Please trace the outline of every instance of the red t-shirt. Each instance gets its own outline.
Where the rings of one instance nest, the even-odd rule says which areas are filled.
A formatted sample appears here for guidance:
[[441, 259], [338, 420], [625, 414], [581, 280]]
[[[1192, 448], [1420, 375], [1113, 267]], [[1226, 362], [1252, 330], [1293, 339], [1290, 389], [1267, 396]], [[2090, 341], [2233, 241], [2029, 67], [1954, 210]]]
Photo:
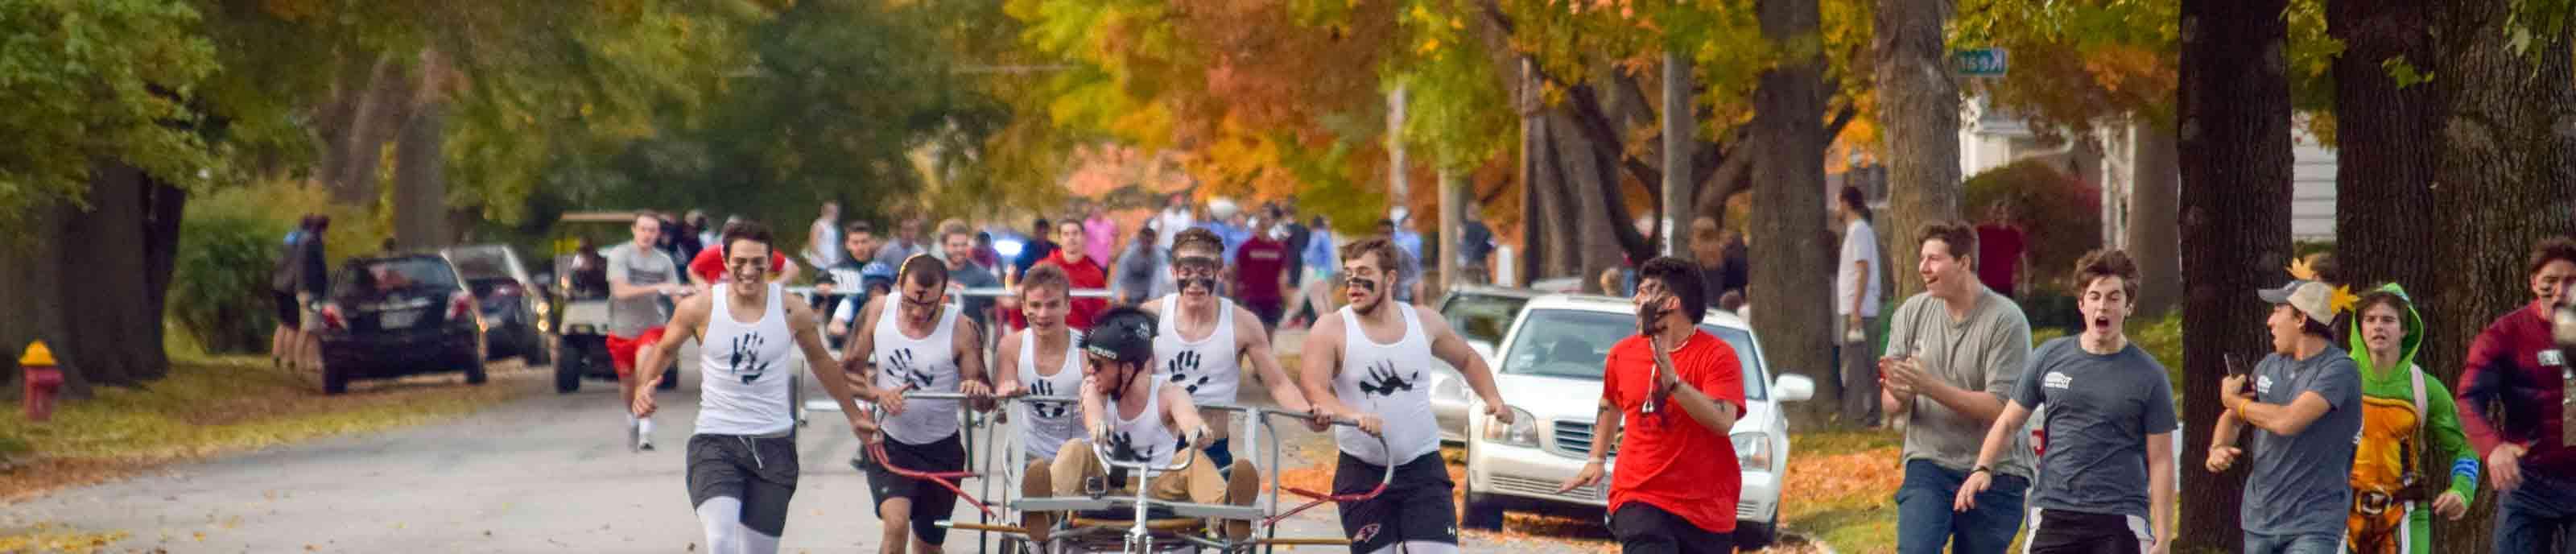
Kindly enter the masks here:
[[[1622, 410], [1625, 422], [1612, 475], [1608, 509], [1613, 514], [1626, 502], [1644, 502], [1674, 514], [1703, 529], [1714, 532], [1729, 532], [1735, 529], [1737, 504], [1741, 493], [1741, 475], [1734, 447], [1725, 432], [1709, 430], [1668, 399], [1660, 402], [1655, 415], [1639, 412], [1653, 385], [1655, 366], [1647, 338], [1632, 335], [1613, 346], [1606, 358], [1602, 395]], [[1740, 359], [1730, 344], [1701, 330], [1671, 355], [1679, 379], [1717, 401], [1735, 406], [1740, 414], [1744, 406], [1743, 377]]]
[[[1073, 289], [1090, 289], [1107, 288], [1107, 275], [1097, 261], [1087, 257], [1076, 263], [1067, 261], [1064, 252], [1060, 251], [1036, 265], [1053, 265], [1064, 270]], [[1108, 308], [1107, 300], [1099, 298], [1074, 298], [1069, 303], [1069, 311], [1066, 316], [1066, 325], [1076, 330], [1088, 330], [1094, 317]], [[1021, 325], [1018, 313], [1013, 313], [1014, 325]]]
[[[2456, 394], [2462, 430], [2482, 459], [2501, 443], [2525, 444], [2527, 451], [2519, 461], [2523, 473], [2563, 477], [2576, 474], [2576, 449], [2561, 445], [2564, 422], [2564, 382], [2571, 352], [2559, 348], [2553, 339], [2551, 324], [2534, 302], [2495, 320], [2475, 338], [2470, 348]], [[2489, 409], [2490, 400], [2500, 400], [2507, 413], [2498, 414]], [[2495, 425], [2493, 418], [2503, 416], [2505, 426]]]
[[1285, 244], [1257, 235], [1238, 248], [1234, 262], [1236, 270], [1235, 296], [1240, 299], [1265, 301], [1281, 299], [1280, 278], [1288, 258]]
[[2007, 226], [1986, 223], [1975, 228], [1979, 251], [1975, 255], [1976, 272], [1981, 282], [1988, 288], [2001, 294], [2010, 295], [2015, 290], [2018, 263], [2026, 248], [2024, 235], [2020, 230]]
[[[724, 255], [721, 248], [707, 248], [700, 251], [688, 264], [688, 271], [706, 283], [716, 283], [726, 281]], [[773, 277], [784, 270], [784, 266], [787, 261], [783, 255], [773, 252], [771, 272]]]

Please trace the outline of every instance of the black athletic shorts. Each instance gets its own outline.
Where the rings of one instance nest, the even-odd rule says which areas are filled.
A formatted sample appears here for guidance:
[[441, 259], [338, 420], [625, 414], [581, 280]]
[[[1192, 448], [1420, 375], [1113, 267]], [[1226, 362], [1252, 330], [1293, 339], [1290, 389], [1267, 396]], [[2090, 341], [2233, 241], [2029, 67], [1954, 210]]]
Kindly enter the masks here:
[[[1392, 480], [1385, 491], [1372, 499], [1337, 503], [1346, 537], [1351, 539], [1351, 552], [1373, 552], [1399, 542], [1421, 541], [1454, 545], [1459, 543], [1456, 532], [1456, 507], [1451, 495], [1453, 487], [1445, 462], [1436, 451], [1396, 466]], [[1364, 462], [1347, 453], [1341, 453], [1336, 464], [1333, 491], [1335, 495], [1364, 493], [1376, 487], [1384, 475], [1385, 467]]]
[[2138, 554], [2147, 548], [2150, 542], [2147, 520], [2141, 517], [2117, 514], [2103, 514], [2042, 508], [2035, 511], [2030, 522], [2031, 533], [2028, 539], [2027, 552], [2039, 554]]
[[299, 328], [303, 309], [297, 301], [296, 294], [289, 292], [272, 292], [278, 321], [282, 326], [292, 329]]
[[686, 468], [687, 484], [692, 508], [716, 497], [735, 497], [742, 505], [741, 522], [748, 528], [770, 536], [782, 536], [790, 500], [797, 485], [799, 470], [795, 441], [791, 435], [768, 437], [699, 434], [691, 437], [687, 444]]
[[1608, 527], [1621, 545], [1624, 554], [1728, 554], [1733, 552], [1732, 531], [1717, 532], [1699, 528], [1684, 518], [1656, 506], [1643, 502], [1630, 501], [1622, 505], [1618, 511], [1608, 517]]
[[[909, 523], [913, 533], [927, 544], [942, 545], [947, 530], [936, 525], [937, 521], [951, 517], [957, 501], [956, 493], [938, 484], [899, 475], [884, 467], [872, 457], [865, 460], [865, 470], [874, 501], [872, 505], [880, 508], [890, 499], [901, 498], [910, 499]], [[913, 445], [889, 438], [883, 442], [886, 455], [894, 465], [913, 471], [924, 472], [946, 472], [961, 471], [965, 468], [966, 456], [960, 436], [953, 434], [946, 438], [923, 445]]]

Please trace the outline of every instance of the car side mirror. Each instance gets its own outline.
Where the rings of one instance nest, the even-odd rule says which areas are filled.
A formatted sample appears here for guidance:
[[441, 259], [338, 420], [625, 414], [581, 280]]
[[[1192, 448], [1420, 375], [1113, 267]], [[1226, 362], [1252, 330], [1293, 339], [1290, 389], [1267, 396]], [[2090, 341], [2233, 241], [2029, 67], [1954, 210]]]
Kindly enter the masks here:
[[1797, 402], [1809, 400], [1813, 397], [1815, 384], [1812, 379], [1802, 375], [1785, 375], [1777, 378], [1774, 383], [1775, 397], [1781, 402]]

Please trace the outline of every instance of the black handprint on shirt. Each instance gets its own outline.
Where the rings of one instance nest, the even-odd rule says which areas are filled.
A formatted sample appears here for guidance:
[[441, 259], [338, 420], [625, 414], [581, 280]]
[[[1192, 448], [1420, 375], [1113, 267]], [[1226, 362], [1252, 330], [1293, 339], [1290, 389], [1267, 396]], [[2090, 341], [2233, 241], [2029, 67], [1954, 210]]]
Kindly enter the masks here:
[[1212, 380], [1212, 375], [1198, 374], [1203, 358], [1198, 352], [1185, 350], [1174, 356], [1167, 366], [1167, 370], [1173, 383], [1184, 387], [1186, 391], [1195, 394], [1199, 388], [1208, 384]]
[[[1030, 406], [1032, 413], [1037, 417], [1047, 419], [1060, 419], [1066, 416], [1070, 410], [1070, 403], [1060, 402], [1032, 402]], [[1051, 382], [1044, 380], [1037, 380], [1031, 383], [1031, 394], [1037, 396], [1054, 396], [1056, 392]]]
[[1131, 434], [1126, 432], [1113, 433], [1109, 438], [1107, 446], [1110, 450], [1110, 456], [1113, 460], [1131, 462], [1144, 462], [1152, 459], [1156, 453], [1155, 447], [1149, 443], [1140, 449]]
[[916, 390], [929, 390], [935, 382], [935, 377], [925, 368], [917, 368], [914, 364], [914, 354], [907, 348], [894, 350], [888, 357], [889, 374], [896, 379], [897, 384], [907, 386]]
[[1383, 361], [1370, 366], [1367, 378], [1359, 386], [1365, 394], [1377, 396], [1391, 396], [1399, 391], [1411, 391], [1421, 378], [1420, 371], [1413, 372], [1409, 378], [1400, 376], [1391, 361]]
[[740, 378], [743, 384], [750, 384], [762, 376], [770, 365], [770, 361], [758, 360], [758, 350], [765, 344], [765, 339], [757, 333], [738, 335], [731, 343], [732, 352], [728, 357], [729, 370]]

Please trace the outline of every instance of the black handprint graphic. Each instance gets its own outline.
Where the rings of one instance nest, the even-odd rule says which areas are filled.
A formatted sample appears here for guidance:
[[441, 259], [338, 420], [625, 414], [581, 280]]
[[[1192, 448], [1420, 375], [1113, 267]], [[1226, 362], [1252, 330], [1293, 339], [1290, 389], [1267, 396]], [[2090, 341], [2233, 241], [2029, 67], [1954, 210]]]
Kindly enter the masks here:
[[907, 348], [896, 350], [888, 356], [889, 374], [895, 378], [898, 384], [908, 386], [916, 390], [929, 390], [935, 382], [935, 377], [924, 368], [916, 368], [912, 352]]
[[1112, 434], [1109, 438], [1107, 446], [1110, 450], [1110, 457], [1114, 460], [1130, 462], [1139, 462], [1151, 460], [1156, 453], [1155, 447], [1150, 444], [1139, 450], [1131, 433], [1120, 432]]
[[731, 344], [732, 351], [728, 358], [729, 370], [740, 378], [742, 383], [748, 385], [764, 375], [771, 362], [758, 359], [758, 351], [765, 343], [765, 339], [757, 333], [750, 333], [735, 337]]
[[[1070, 404], [1062, 402], [1032, 402], [1030, 406], [1032, 413], [1037, 417], [1047, 419], [1060, 419], [1066, 416], [1070, 410]], [[1031, 394], [1037, 396], [1052, 396], [1057, 393], [1051, 382], [1044, 380], [1037, 380], [1031, 383]]]
[[1185, 350], [1174, 356], [1167, 366], [1167, 371], [1170, 375], [1170, 380], [1175, 384], [1182, 385], [1188, 392], [1195, 394], [1199, 388], [1208, 384], [1213, 376], [1199, 373], [1202, 357], [1198, 352]]
[[1421, 378], [1420, 372], [1417, 370], [1408, 377], [1400, 376], [1391, 361], [1383, 361], [1370, 366], [1367, 378], [1359, 386], [1365, 394], [1376, 396], [1390, 396], [1399, 391], [1411, 391]]

